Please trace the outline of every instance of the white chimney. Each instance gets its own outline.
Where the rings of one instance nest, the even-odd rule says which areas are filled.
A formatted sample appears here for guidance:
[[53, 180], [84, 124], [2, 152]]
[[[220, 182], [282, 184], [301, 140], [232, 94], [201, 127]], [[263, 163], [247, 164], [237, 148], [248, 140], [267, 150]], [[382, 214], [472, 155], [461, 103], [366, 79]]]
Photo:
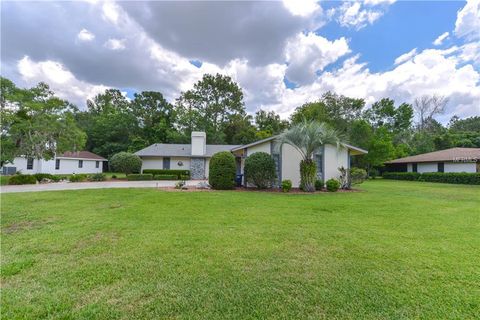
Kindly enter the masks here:
[[191, 155], [194, 156], [204, 156], [206, 153], [206, 133], [204, 132], [193, 131], [191, 134]]

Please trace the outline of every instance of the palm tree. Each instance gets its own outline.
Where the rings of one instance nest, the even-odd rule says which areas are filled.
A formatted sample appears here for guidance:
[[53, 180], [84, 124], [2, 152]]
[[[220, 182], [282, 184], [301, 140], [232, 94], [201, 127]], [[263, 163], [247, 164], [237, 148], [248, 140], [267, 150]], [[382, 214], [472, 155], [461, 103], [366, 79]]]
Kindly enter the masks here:
[[315, 191], [316, 169], [316, 165], [313, 159], [313, 156], [316, 150], [326, 144], [333, 144], [339, 146], [340, 142], [340, 137], [337, 131], [333, 129], [326, 124], [315, 121], [304, 121], [294, 125], [288, 130], [279, 135], [276, 140], [278, 149], [283, 144], [291, 145], [303, 156], [300, 165], [301, 186], [304, 191], [311, 192]]

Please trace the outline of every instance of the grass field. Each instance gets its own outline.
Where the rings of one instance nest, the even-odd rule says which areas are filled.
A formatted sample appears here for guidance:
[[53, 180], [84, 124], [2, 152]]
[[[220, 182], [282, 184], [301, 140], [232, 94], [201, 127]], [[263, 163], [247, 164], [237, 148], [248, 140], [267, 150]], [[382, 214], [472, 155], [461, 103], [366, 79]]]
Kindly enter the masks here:
[[167, 192], [150, 189], [114, 189], [53, 192], [2, 195], [1, 241], [2, 319], [22, 318], [77, 319], [323, 319], [480, 319], [480, 187], [380, 180], [367, 182], [361, 186], [362, 192], [308, 195], [274, 194], [255, 192]]

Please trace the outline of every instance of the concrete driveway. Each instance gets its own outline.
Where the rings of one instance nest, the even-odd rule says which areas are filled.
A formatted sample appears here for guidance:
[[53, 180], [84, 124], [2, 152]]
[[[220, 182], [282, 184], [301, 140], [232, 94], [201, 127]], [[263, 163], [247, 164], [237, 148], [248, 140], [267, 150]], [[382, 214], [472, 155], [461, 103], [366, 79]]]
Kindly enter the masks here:
[[[177, 181], [156, 181], [116, 181], [94, 182], [83, 182], [73, 183], [65, 182], [30, 185], [11, 185], [1, 186], [0, 193], [32, 192], [48, 191], [69, 190], [92, 189], [117, 188], [151, 188], [174, 187]], [[197, 186], [202, 180], [194, 180], [192, 181], [186, 181], [186, 186]]]

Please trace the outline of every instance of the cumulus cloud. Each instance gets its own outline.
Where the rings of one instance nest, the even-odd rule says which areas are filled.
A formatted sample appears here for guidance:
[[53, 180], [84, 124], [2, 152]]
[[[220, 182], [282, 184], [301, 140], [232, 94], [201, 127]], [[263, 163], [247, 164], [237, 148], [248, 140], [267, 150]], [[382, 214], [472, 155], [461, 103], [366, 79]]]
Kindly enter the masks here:
[[459, 37], [464, 37], [469, 40], [480, 40], [480, 0], [467, 0], [466, 5], [458, 12], [455, 27], [455, 34]]
[[111, 50], [124, 50], [126, 47], [125, 42], [126, 44], [126, 39], [108, 39], [104, 44], [105, 47]]
[[449, 32], [444, 32], [444, 33], [439, 36], [439, 37], [434, 40], [433, 45], [438, 46], [442, 44], [444, 40], [448, 38], [449, 34]]
[[95, 37], [95, 35], [86, 29], [84, 28], [78, 33], [77, 38], [82, 41], [92, 41]]
[[397, 65], [405, 62], [409, 60], [414, 56], [417, 54], [417, 48], [415, 48], [413, 49], [407, 53], [403, 54], [395, 59], [394, 64]]
[[294, 15], [301, 16], [309, 16], [321, 10], [320, 6], [316, 0], [283, 0], [283, 3], [286, 8]]
[[337, 20], [339, 24], [345, 27], [350, 27], [354, 28], [358, 30], [363, 28], [372, 23], [378, 19], [383, 15], [382, 11], [371, 9], [362, 9], [362, 4], [359, 2], [345, 2], [342, 6], [335, 10], [337, 12], [338, 16]]

